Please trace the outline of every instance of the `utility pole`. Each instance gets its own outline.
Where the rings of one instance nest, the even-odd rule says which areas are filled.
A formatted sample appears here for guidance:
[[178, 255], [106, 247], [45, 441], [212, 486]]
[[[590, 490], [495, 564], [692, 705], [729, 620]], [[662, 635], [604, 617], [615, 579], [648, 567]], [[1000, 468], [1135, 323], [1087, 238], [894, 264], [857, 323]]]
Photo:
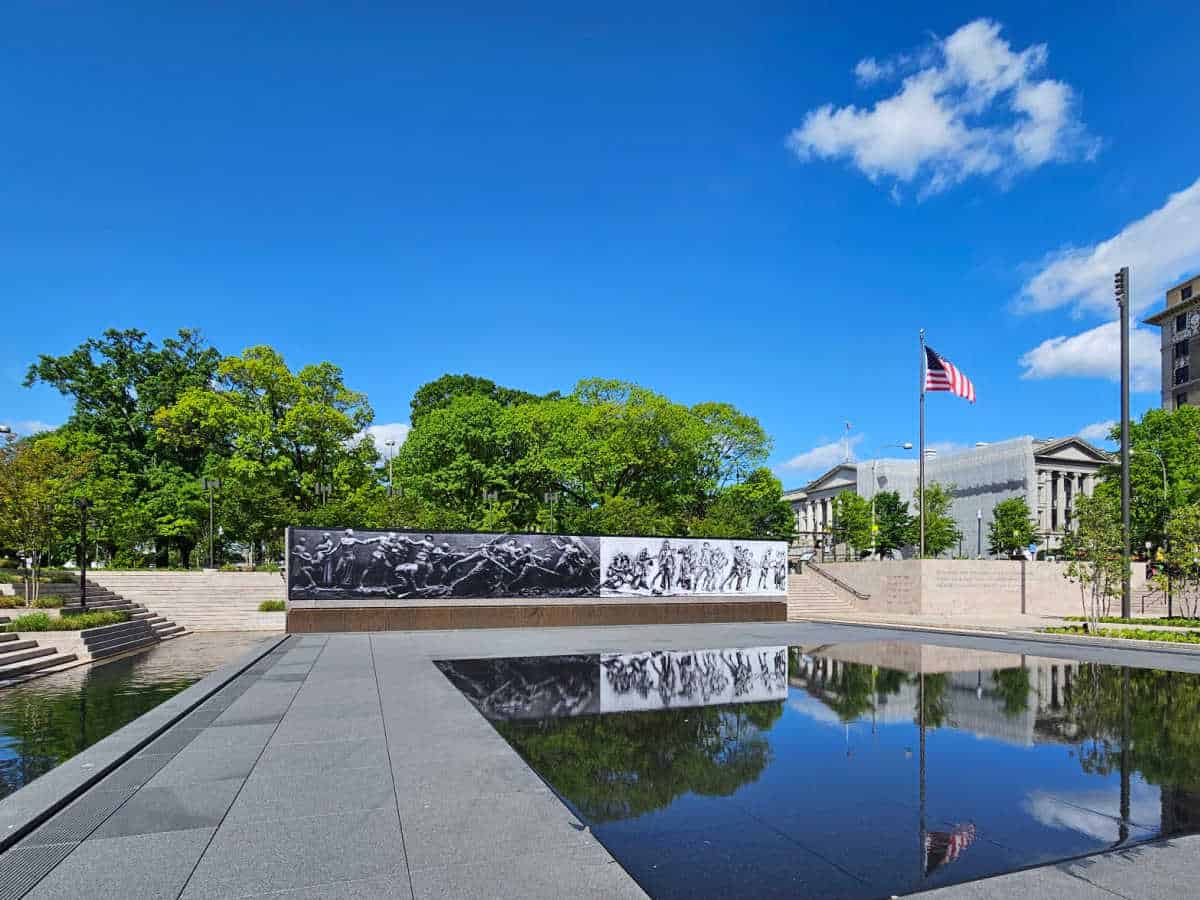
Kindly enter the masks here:
[[1120, 485], [1122, 529], [1122, 593], [1121, 616], [1127, 619], [1131, 617], [1131, 571], [1130, 494], [1130, 283], [1129, 267], [1123, 267], [1114, 275], [1114, 292], [1120, 312], [1120, 319], [1121, 445], [1121, 481]]
[[213, 478], [203, 478], [203, 487], [209, 494], [209, 529], [208, 540], [209, 548], [208, 561], [210, 570], [215, 568], [214, 543], [214, 501], [215, 493], [221, 486], [221, 480]]

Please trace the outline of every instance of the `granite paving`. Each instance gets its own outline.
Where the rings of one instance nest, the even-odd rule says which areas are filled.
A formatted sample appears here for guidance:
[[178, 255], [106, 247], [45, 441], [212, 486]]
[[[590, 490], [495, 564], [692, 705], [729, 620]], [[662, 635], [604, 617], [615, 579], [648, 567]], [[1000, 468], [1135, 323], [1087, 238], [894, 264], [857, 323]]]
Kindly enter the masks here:
[[[1038, 655], [1046, 648], [983, 635], [930, 634], [809, 622], [793, 623], [455, 631], [292, 636], [191, 708], [180, 710], [176, 723], [163, 733], [147, 732], [119, 766], [0, 856], [0, 897], [341, 898], [480, 898], [645, 897], [637, 883], [432, 663], [436, 659], [630, 650], [824, 643], [891, 639]], [[1127, 851], [1047, 866], [931, 892], [939, 900], [991, 897], [1038, 898], [1191, 897], [1200, 878], [1200, 838], [1177, 838]], [[1200, 672], [1200, 658], [1062, 644], [1055, 657]], [[836, 896], [836, 885], [824, 884], [810, 895]]]

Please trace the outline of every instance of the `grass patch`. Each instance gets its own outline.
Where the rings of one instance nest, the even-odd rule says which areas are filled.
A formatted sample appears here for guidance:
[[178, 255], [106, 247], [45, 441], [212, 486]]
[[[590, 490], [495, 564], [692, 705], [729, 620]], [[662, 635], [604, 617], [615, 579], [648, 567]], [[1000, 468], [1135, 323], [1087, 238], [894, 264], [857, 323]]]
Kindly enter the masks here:
[[[1183, 617], [1133, 618], [1124, 618], [1117, 616], [1104, 616], [1096, 620], [1102, 623], [1141, 626], [1148, 625], [1193, 628], [1200, 628], [1200, 619]], [[1084, 616], [1068, 616], [1063, 618], [1068, 621], [1086, 621]]]
[[[25, 608], [25, 600], [23, 594], [19, 594], [12, 596], [0, 596], [0, 609], [8, 609]], [[39, 597], [31, 606], [38, 609], [58, 608], [63, 605], [63, 597], [53, 596]]]
[[74, 631], [116, 624], [130, 620], [126, 611], [99, 611], [57, 617], [53, 617], [43, 612], [31, 613], [17, 617], [3, 628], [6, 632]]
[[1042, 629], [1043, 633], [1075, 635], [1087, 635], [1101, 637], [1175, 643], [1200, 644], [1200, 631], [1175, 632], [1165, 631], [1157, 631], [1135, 628], [1106, 628], [1093, 632], [1081, 626], [1067, 626], [1065, 627], [1051, 627]]
[[286, 604], [284, 600], [266, 600], [259, 603], [258, 610], [261, 612], [280, 612], [286, 610]]

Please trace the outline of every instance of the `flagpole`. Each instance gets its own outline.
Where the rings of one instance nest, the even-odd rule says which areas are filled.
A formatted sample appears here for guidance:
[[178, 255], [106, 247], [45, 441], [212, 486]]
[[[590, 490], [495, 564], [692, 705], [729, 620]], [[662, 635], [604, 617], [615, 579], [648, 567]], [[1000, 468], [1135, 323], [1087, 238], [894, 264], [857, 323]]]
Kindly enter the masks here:
[[920, 339], [920, 361], [919, 440], [919, 477], [920, 521], [919, 558], [923, 558], [925, 553], [925, 516], [924, 501], [925, 479], [925, 433], [926, 429], [925, 414], [926, 388], [926, 373], [927, 357], [925, 347], [925, 330], [921, 329], [919, 333]]

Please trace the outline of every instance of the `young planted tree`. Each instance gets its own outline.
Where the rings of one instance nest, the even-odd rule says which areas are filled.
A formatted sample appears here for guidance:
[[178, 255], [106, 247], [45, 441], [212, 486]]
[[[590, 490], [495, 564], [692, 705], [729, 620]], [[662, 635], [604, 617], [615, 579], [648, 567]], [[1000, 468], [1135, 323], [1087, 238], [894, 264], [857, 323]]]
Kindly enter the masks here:
[[925, 515], [925, 554], [927, 558], [935, 558], [956, 546], [963, 536], [950, 512], [953, 496], [954, 485], [942, 485], [938, 483], [926, 484], [924, 499], [918, 492], [914, 499], [916, 510], [910, 527], [909, 542], [918, 546], [920, 541], [920, 511], [924, 503]]
[[1025, 498], [1018, 496], [1000, 502], [994, 508], [988, 535], [990, 553], [1000, 556], [1013, 556], [1016, 552], [1032, 543], [1036, 540], [1036, 531], [1032, 516]]
[[66, 456], [47, 442], [31, 439], [0, 446], [0, 545], [20, 549], [29, 560], [30, 576], [25, 589], [27, 605], [37, 601], [39, 590], [39, 570], [50, 546], [67, 542], [77, 520], [73, 499], [78, 485], [86, 476], [91, 460], [90, 455]]
[[856, 493], [847, 491], [838, 495], [834, 500], [832, 533], [835, 544], [845, 544], [859, 553], [871, 547], [871, 503]]
[[881, 557], [887, 557], [894, 551], [908, 545], [913, 522], [913, 518], [908, 510], [908, 504], [902, 501], [897, 491], [877, 493], [874, 498], [875, 522], [876, 526], [875, 547]]
[[1184, 616], [1195, 617], [1200, 610], [1200, 503], [1193, 503], [1174, 511], [1168, 520], [1166, 529], [1165, 572], [1157, 576], [1164, 591], [1169, 588], [1179, 602]]
[[1121, 597], [1124, 572], [1120, 504], [1111, 495], [1098, 493], [1091, 497], [1080, 497], [1076, 502], [1075, 530], [1067, 534], [1064, 543], [1064, 554], [1069, 561], [1064, 575], [1079, 585], [1083, 614], [1091, 629], [1095, 629], [1101, 618], [1108, 615], [1113, 601]]

